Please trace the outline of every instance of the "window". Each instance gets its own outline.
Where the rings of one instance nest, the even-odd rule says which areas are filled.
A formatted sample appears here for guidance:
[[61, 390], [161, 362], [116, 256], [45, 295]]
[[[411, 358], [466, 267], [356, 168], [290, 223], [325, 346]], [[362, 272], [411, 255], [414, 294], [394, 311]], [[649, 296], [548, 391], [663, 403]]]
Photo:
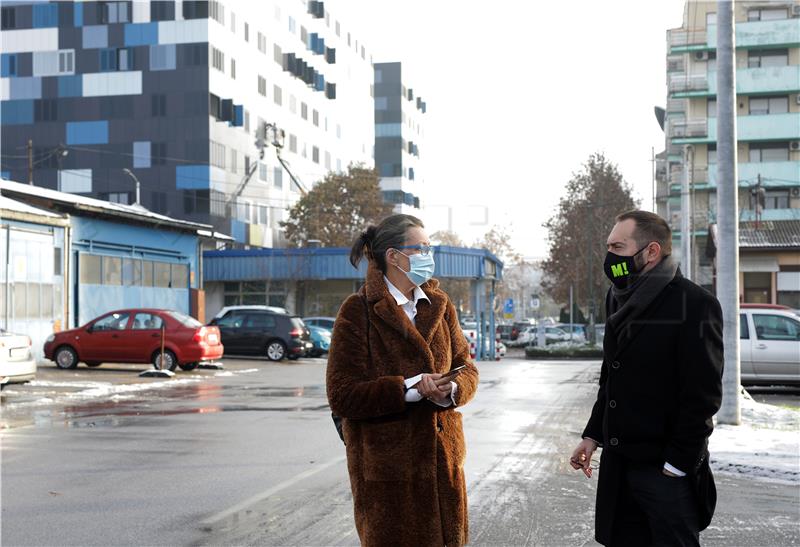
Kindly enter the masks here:
[[125, 205], [129, 204], [129, 199], [130, 197], [128, 192], [112, 192], [107, 195], [107, 201], [112, 203], [116, 203]]
[[748, 10], [748, 21], [762, 21], [784, 19], [788, 19], [788, 10], [785, 8], [762, 8], [760, 9], [752, 9]]
[[275, 103], [276, 104], [280, 106], [282, 105], [282, 91], [280, 87], [276, 85], [273, 85], [273, 99]]
[[122, 275], [123, 285], [128, 286], [141, 286], [142, 282], [142, 261], [137, 259], [123, 258], [122, 271]]
[[233, 173], [237, 173], [238, 169], [238, 154], [236, 150], [237, 149], [231, 148], [231, 152], [230, 171]]
[[79, 278], [81, 284], [101, 284], [102, 280], [101, 273], [101, 257], [97, 255], [85, 254], [81, 253], [79, 261]]
[[58, 72], [61, 74], [74, 72], [74, 50], [66, 50], [64, 51], [59, 51], [58, 55], [59, 61], [59, 67]]
[[274, 178], [273, 183], [276, 188], [283, 188], [283, 170], [281, 166], [275, 167], [273, 172], [274, 174]]
[[258, 93], [261, 95], [266, 97], [266, 80], [263, 76], [258, 76]]
[[119, 257], [104, 256], [102, 259], [102, 276], [104, 285], [122, 285], [122, 277], [121, 273], [122, 267], [122, 259]]
[[747, 321], [747, 317], [746, 314], [740, 314], [740, 324], [739, 329], [740, 335], [740, 339], [745, 340], [749, 339], [749, 329]]
[[17, 54], [1, 54], [2, 64], [2, 71], [0, 72], [0, 76], [5, 77], [17, 76]]
[[275, 62], [282, 67], [283, 65], [283, 56], [282, 49], [276, 43], [273, 47], [274, 59]]
[[788, 66], [788, 49], [783, 49], [761, 50], [748, 50], [748, 68], [780, 67], [781, 66]]
[[770, 142], [766, 143], [759, 143], [751, 142], [749, 146], [749, 162], [766, 162], [789, 161], [789, 147], [787, 142], [782, 142], [774, 143]]
[[162, 117], [166, 116], [166, 94], [155, 94], [151, 96], [151, 113], [153, 117]]
[[122, 313], [113, 313], [98, 320], [92, 325], [92, 329], [95, 331], [123, 330], [127, 325], [130, 315], [129, 313], [124, 312]]
[[245, 109], [244, 120], [244, 128], [245, 132], [249, 133], [250, 131], [250, 112], [246, 110]]
[[235, 59], [231, 58], [230, 66], [231, 76], [232, 79], [236, 79], [236, 63]]
[[707, 104], [707, 118], [717, 118], [717, 104], [716, 99], [708, 99]]
[[262, 225], [268, 225], [268, 207], [265, 205], [258, 205], [258, 223]]
[[182, 4], [183, 8], [183, 19], [201, 19], [208, 18], [209, 13], [207, 0], [198, 1], [192, 0], [183, 0]]
[[172, 70], [176, 68], [176, 48], [175, 44], [169, 44], [167, 45], [154, 45], [150, 46], [149, 55], [150, 69], [154, 71], [161, 70]]
[[267, 43], [266, 38], [261, 32], [257, 32], [257, 45], [258, 49], [261, 53], [266, 54], [267, 47]]
[[800, 321], [785, 316], [766, 314], [753, 314], [753, 321], [755, 326], [756, 336], [758, 340], [793, 341], [800, 340]]
[[208, 63], [208, 47], [204, 44], [187, 44], [184, 46], [184, 62], [186, 66], [206, 66]]
[[100, 11], [98, 19], [100, 23], [125, 23], [129, 22], [128, 6], [128, 2], [101, 2], [97, 4]]
[[315, 108], [313, 111], [313, 124], [318, 127], [319, 127], [319, 114], [317, 110]]
[[307, 120], [308, 118], [308, 108], [306, 103], [302, 102], [301, 103], [301, 115], [302, 119]]
[[175, 20], [175, 4], [174, 0], [167, 1], [161, 0], [153, 0], [150, 4], [150, 13], [151, 21], [164, 21]]
[[210, 143], [211, 159], [210, 163], [215, 166], [224, 169], [226, 165], [225, 157], [226, 155], [226, 150], [224, 145], [220, 143], [216, 142], [212, 140]]
[[[161, 142], [157, 143], [155, 142], [151, 144], [151, 164], [155, 166], [156, 165], [165, 165], [167, 156], [167, 142]], [[166, 204], [164, 204], [164, 209], [166, 208]]]
[[288, 18], [288, 26], [289, 32], [293, 33], [291, 34], [296, 34], [296, 22], [294, 18], [290, 16]]
[[[374, 82], [377, 84], [384, 82], [382, 77], [383, 75], [381, 69], [376, 69], [374, 73]], [[348, 46], [349, 44], [349, 33], [348, 35]]]
[[42, 100], [38, 100], [34, 102], [35, 113], [34, 118], [36, 122], [57, 121], [58, 117], [58, 99], [44, 99]]
[[267, 165], [263, 163], [259, 163], [259, 180], [266, 182], [268, 179], [268, 169]]
[[790, 190], [774, 190], [765, 192], [765, 202], [764, 209], [789, 209], [790, 199]]
[[244, 28], [244, 38], [246, 42], [249, 42], [249, 24], [246, 22], [245, 21]]
[[171, 264], [171, 288], [189, 288], [189, 267], [185, 264]]
[[224, 67], [225, 65], [224, 53], [212, 46], [211, 45], [212, 59], [212, 67], [224, 73], [225, 71]]
[[224, 5], [216, 0], [211, 0], [209, 3], [209, 14], [214, 20], [223, 25], [225, 24], [225, 20]]
[[290, 112], [294, 114], [296, 114], [297, 110], [297, 102], [296, 97], [292, 94], [290, 94], [290, 103], [289, 101], [290, 108]]
[[388, 108], [388, 98], [386, 97], [376, 97], [375, 100], [375, 109], [378, 110], [387, 110]]
[[770, 303], [772, 274], [769, 272], [743, 272], [744, 280], [744, 302], [753, 303], [759, 304], [764, 303]]
[[236, 29], [236, 14], [233, 12], [231, 12], [230, 21], [230, 29], [235, 35]]
[[154, 277], [154, 265], [152, 261], [142, 261], [142, 282], [143, 286], [149, 287], [153, 287]]
[[154, 262], [154, 286], [164, 288], [169, 288], [171, 279], [170, 264], [161, 262]]
[[716, 144], [709, 144], [707, 151], [707, 163], [710, 165], [717, 163], [717, 155]]
[[16, 29], [16, 9], [13, 7], [3, 7], [2, 10], [2, 24], [0, 28], [3, 30], [12, 29]]
[[320, 160], [319, 155], [319, 149], [317, 146], [313, 146], [312, 149], [312, 159], [315, 163], [319, 163]]
[[290, 134], [289, 137], [289, 148], [290, 152], [297, 154], [297, 138], [294, 134]]
[[788, 96], [780, 96], [776, 97], [750, 97], [749, 104], [749, 115], [782, 114], [788, 112], [788, 108], [789, 100]]
[[397, 137], [401, 136], [401, 123], [380, 123], [375, 125], [375, 137]]
[[147, 313], [137, 313], [134, 318], [132, 329], [141, 330], [157, 330], [162, 329], [163, 321], [159, 315]]
[[113, 71], [117, 70], [117, 54], [116, 49], [99, 49], [100, 61], [100, 71], [102, 72]]

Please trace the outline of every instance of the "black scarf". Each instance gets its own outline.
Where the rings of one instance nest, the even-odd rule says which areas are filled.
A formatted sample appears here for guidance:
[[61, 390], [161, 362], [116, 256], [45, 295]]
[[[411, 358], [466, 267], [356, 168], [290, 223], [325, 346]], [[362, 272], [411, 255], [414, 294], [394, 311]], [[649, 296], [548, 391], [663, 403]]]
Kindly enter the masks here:
[[628, 287], [622, 289], [612, 286], [607, 301], [607, 325], [616, 336], [619, 345], [629, 336], [631, 323], [643, 314], [654, 300], [673, 279], [681, 276], [677, 263], [671, 256], [667, 256], [651, 270], [646, 273], [638, 275]]

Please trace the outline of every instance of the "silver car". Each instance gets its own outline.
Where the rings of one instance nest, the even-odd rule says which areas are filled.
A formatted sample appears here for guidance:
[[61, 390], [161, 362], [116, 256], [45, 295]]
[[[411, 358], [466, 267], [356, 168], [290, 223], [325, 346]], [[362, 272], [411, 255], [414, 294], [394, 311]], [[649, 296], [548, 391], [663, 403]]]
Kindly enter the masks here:
[[740, 314], [740, 345], [741, 379], [743, 384], [800, 384], [800, 319], [789, 308], [775, 305], [742, 304]]
[[23, 383], [34, 379], [36, 374], [37, 366], [31, 352], [31, 340], [28, 336], [15, 334], [0, 329], [0, 390], [8, 383]]

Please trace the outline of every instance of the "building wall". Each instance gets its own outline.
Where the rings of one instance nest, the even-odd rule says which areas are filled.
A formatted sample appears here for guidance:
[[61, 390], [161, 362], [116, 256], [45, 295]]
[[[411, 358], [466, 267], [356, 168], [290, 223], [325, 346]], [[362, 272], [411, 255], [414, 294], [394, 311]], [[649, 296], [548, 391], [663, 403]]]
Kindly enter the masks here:
[[[276, 124], [287, 132], [283, 154], [300, 180], [309, 188], [331, 170], [343, 170], [352, 162], [372, 166], [373, 118], [371, 54], [351, 31], [327, 11], [312, 17], [303, 1], [273, 0], [261, 2], [208, 2], [208, 13], [193, 12], [190, 3], [121, 3], [123, 12], [105, 13], [100, 2], [62, 2], [36, 6], [26, 4], [3, 7], [15, 13], [15, 25], [3, 29], [1, 93], [3, 176], [27, 181], [27, 160], [18, 157], [32, 139], [36, 163], [35, 184], [114, 201], [133, 203], [135, 183], [122, 169], [129, 168], [141, 183], [141, 203], [150, 210], [175, 217], [207, 223], [245, 243], [270, 246], [284, 243], [278, 223], [300, 195], [270, 147], [238, 201], [231, 197], [244, 178], [246, 164], [259, 162], [254, 135], [260, 120]], [[325, 81], [315, 90], [286, 70], [289, 53], [303, 59]], [[63, 143], [68, 154], [54, 153]]]

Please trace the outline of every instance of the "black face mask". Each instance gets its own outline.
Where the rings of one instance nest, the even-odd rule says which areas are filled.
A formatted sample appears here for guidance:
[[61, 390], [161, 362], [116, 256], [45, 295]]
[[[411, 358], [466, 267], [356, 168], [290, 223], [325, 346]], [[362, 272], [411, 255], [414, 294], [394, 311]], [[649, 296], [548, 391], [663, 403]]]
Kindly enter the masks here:
[[648, 247], [649, 243], [631, 256], [623, 256], [617, 255], [609, 251], [606, 256], [604, 263], [604, 270], [605, 274], [617, 288], [623, 288], [627, 286], [632, 276], [640, 271], [641, 268], [637, 266], [635, 257]]

